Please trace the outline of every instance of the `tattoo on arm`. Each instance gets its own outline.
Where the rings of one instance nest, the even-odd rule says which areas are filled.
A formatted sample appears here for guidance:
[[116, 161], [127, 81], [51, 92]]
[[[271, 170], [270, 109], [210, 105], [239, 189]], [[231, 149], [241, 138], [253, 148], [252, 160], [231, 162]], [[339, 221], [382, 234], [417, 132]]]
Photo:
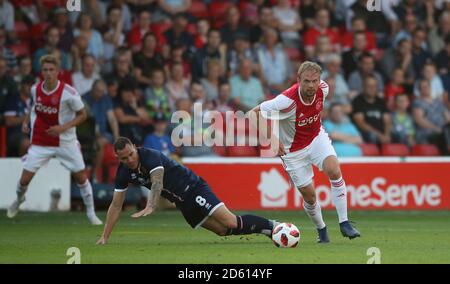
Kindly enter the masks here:
[[159, 199], [161, 192], [163, 188], [163, 183], [164, 169], [163, 167], [159, 167], [154, 169], [153, 169], [150, 174], [151, 182], [152, 182], [151, 189], [152, 193], [148, 200], [148, 202], [147, 206], [155, 208]]

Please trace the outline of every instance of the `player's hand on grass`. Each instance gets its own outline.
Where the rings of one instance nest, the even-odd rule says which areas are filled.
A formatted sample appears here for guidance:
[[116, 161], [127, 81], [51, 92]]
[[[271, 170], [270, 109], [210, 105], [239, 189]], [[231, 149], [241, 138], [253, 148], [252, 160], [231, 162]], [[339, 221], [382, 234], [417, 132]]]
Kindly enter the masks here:
[[48, 129], [46, 130], [47, 134], [49, 134], [51, 136], [57, 136], [63, 132], [65, 130], [63, 126], [59, 125], [56, 125], [52, 126]]
[[132, 217], [135, 218], [144, 217], [151, 214], [154, 210], [154, 208], [152, 207], [146, 207], [146, 208], [138, 212], [133, 214]]
[[102, 236], [97, 242], [96, 244], [99, 245], [103, 245], [107, 244], [107, 239], [106, 239]]

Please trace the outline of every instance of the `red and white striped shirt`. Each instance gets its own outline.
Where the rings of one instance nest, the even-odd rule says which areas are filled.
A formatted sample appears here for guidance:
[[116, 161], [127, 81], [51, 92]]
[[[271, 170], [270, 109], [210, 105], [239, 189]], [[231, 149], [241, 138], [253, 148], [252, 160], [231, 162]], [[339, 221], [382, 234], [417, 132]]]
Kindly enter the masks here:
[[321, 128], [321, 119], [320, 114], [323, 109], [324, 101], [329, 91], [329, 87], [327, 83], [321, 80], [319, 87], [313, 100], [310, 104], [306, 104], [302, 99], [300, 93], [300, 87], [298, 82], [273, 99], [268, 101], [263, 102], [260, 106], [262, 115], [267, 119], [279, 120], [280, 133], [279, 139], [284, 146], [286, 153], [300, 150], [308, 146], [319, 133]]
[[51, 127], [57, 125], [62, 125], [74, 119], [77, 112], [84, 108], [84, 105], [79, 94], [74, 88], [69, 85], [59, 81], [55, 89], [49, 92], [43, 89], [44, 82], [42, 81], [32, 87], [31, 91], [33, 103], [30, 116], [31, 126], [31, 142], [33, 145], [58, 147], [63, 143], [69, 143], [77, 140], [75, 127], [68, 129], [56, 137], [48, 135], [46, 131]]

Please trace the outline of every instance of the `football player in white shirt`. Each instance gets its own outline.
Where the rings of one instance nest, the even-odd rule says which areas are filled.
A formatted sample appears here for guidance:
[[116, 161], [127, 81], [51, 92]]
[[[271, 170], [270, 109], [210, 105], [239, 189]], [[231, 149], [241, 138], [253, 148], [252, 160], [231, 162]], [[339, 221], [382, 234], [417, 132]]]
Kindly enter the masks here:
[[[82, 198], [86, 207], [88, 220], [95, 225], [101, 225], [102, 221], [95, 215], [92, 187], [85, 173], [85, 166], [79, 143], [76, 136], [76, 126], [82, 123], [87, 117], [86, 110], [78, 92], [72, 87], [58, 80], [60, 62], [54, 55], [45, 55], [40, 59], [41, 69], [44, 80], [31, 88], [33, 104], [22, 125], [23, 132], [31, 134], [31, 145], [24, 161], [22, 174], [17, 186], [17, 198], [8, 209], [7, 214], [9, 218], [15, 217], [19, 211], [19, 207], [25, 200], [25, 194], [30, 183], [38, 169], [48, 162], [52, 157], [56, 157], [72, 174], [80, 189]], [[29, 122], [32, 129], [28, 127]]]
[[352, 239], [361, 235], [350, 223], [347, 216], [347, 192], [340, 168], [336, 153], [327, 134], [323, 128], [321, 122], [320, 114], [323, 109], [324, 102], [329, 90], [328, 84], [320, 80], [322, 70], [320, 66], [313, 62], [305, 61], [298, 70], [297, 83], [273, 99], [262, 103], [251, 111], [262, 114], [262, 119], [279, 120], [279, 146], [278, 153], [281, 157], [284, 168], [304, 198], [304, 209], [318, 230], [318, 242], [323, 243], [329, 242], [326, 226], [323, 220], [320, 205], [317, 200], [313, 184], [313, 165], [324, 171], [330, 180], [332, 195], [332, 199], [338, 214], [341, 232], [343, 236]]

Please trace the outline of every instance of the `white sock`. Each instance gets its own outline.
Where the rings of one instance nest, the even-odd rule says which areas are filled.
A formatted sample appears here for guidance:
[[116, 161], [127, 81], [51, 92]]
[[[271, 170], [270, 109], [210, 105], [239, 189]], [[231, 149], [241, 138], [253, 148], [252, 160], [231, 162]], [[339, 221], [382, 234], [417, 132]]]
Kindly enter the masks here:
[[315, 225], [316, 225], [317, 229], [321, 229], [325, 227], [326, 226], [323, 220], [320, 204], [318, 202], [314, 202], [316, 203], [312, 205], [307, 203], [308, 202], [304, 201], [303, 204], [304, 209], [307, 214]]
[[25, 194], [28, 188], [28, 186], [22, 186], [19, 181], [17, 185], [16, 191], [18, 199], [21, 199]]
[[88, 216], [96, 215], [95, 214], [94, 204], [93, 193], [91, 184], [88, 179], [84, 185], [77, 184], [80, 189], [82, 198], [84, 203], [86, 207], [86, 211]]
[[339, 223], [341, 223], [348, 220], [347, 211], [347, 191], [345, 183], [342, 177], [337, 180], [330, 180], [331, 186], [332, 196], [332, 200], [335, 206], [338, 215], [339, 221]]

